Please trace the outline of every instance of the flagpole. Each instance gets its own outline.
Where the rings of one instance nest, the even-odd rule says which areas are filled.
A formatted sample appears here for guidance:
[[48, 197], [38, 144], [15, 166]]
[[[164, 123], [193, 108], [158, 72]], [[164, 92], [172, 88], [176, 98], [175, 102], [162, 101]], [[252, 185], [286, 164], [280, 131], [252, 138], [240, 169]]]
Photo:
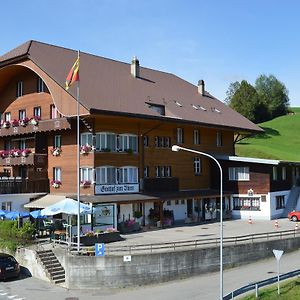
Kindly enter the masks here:
[[[80, 89], [80, 80], [78, 80], [77, 83], [77, 199], [78, 205], [77, 224], [77, 250], [78, 254], [80, 250], [80, 124], [79, 113], [80, 113], [79, 109]], [[80, 56], [80, 51], [78, 49], [78, 60]]]

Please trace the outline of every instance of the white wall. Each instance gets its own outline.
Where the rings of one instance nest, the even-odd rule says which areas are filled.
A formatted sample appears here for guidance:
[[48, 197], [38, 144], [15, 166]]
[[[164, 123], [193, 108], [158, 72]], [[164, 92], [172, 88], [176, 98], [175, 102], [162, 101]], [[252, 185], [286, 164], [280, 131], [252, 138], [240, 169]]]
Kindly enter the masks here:
[[29, 203], [29, 199], [33, 197], [33, 195], [31, 194], [4, 194], [0, 195], [0, 210], [2, 207], [2, 203], [7, 202], [12, 202], [12, 205], [11, 210], [14, 211], [25, 212], [29, 212], [29, 210], [23, 207], [25, 204]]
[[276, 196], [285, 196], [285, 202], [286, 204], [290, 191], [291, 190], [284, 190], [286, 191], [282, 191], [269, 193], [270, 201], [270, 215], [271, 219], [273, 219], [280, 218], [282, 215], [284, 211], [284, 209], [285, 208], [276, 210]]
[[167, 202], [165, 202], [163, 207], [164, 209], [173, 211], [174, 218], [175, 222], [177, 220], [184, 220], [187, 216], [187, 200], [184, 200], [184, 204], [181, 203], [182, 200], [178, 200], [178, 204], [175, 204], [175, 200], [172, 200], [171, 203], [171, 205], [167, 205]]

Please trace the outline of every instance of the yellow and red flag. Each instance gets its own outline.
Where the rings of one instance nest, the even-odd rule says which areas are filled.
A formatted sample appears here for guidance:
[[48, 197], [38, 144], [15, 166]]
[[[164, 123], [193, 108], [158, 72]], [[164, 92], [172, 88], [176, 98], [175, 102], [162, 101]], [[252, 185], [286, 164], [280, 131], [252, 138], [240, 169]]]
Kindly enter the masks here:
[[65, 89], [68, 90], [69, 88], [75, 81], [79, 81], [79, 72], [80, 58], [78, 57], [68, 74], [67, 79], [66, 77]]

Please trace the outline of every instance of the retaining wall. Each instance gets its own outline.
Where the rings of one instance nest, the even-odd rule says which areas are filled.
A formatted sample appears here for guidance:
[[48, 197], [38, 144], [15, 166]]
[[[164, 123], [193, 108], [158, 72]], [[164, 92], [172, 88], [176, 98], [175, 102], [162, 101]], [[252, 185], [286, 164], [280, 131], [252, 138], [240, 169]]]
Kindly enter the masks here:
[[[164, 253], [137, 255], [131, 255], [131, 262], [123, 262], [123, 256], [106, 256], [102, 257], [86, 256], [67, 256], [64, 261], [66, 273], [66, 286], [70, 288], [100, 288], [104, 286], [109, 287], [125, 287], [157, 283], [202, 274], [208, 272], [218, 271], [220, 267], [219, 262], [220, 258], [219, 247], [204, 249], [197, 249]], [[273, 256], [272, 249], [280, 249], [286, 252], [296, 250], [300, 247], [300, 238], [292, 238], [290, 239], [274, 240], [260, 243], [244, 244], [233, 246], [226, 246], [223, 250], [223, 260], [224, 268], [232, 267], [253, 262], [257, 260]]]

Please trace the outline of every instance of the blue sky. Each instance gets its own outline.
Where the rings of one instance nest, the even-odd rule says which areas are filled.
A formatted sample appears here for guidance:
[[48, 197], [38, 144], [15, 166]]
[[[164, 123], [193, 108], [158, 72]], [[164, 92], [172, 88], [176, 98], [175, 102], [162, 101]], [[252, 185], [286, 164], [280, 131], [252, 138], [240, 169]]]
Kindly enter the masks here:
[[129, 62], [134, 55], [138, 57], [142, 66], [157, 69], [175, 74], [195, 84], [202, 78], [206, 83], [206, 89], [221, 100], [225, 100], [227, 88], [231, 82], [244, 79], [253, 84], [260, 74], [272, 74], [285, 84], [289, 92], [291, 106], [300, 106], [300, 86], [299, 82], [300, 64], [300, 16], [300, 1], [258, 0], [139, 0], [27, 0], [4, 0], [1, 4], [1, 32], [0, 55], [26, 41], [31, 39], [66, 47], [122, 61]]

